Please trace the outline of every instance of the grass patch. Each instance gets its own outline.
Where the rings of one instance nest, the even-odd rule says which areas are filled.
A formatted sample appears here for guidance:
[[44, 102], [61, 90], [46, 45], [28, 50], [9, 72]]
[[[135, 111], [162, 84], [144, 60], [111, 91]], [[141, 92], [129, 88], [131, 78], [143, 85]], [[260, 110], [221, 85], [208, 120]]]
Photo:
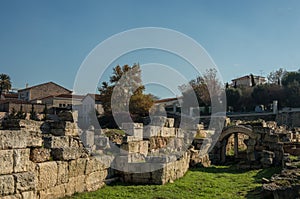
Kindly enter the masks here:
[[74, 196], [66, 198], [79, 199], [83, 199], [102, 198], [106, 199], [123, 198], [134, 198], [157, 199], [171, 199], [194, 198], [205, 198], [209, 199], [214, 198], [260, 198], [259, 192], [261, 188], [261, 177], [270, 178], [275, 173], [279, 172], [281, 168], [273, 168], [247, 171], [243, 170], [238, 170], [232, 166], [220, 166], [216, 167], [212, 167], [206, 168], [193, 169], [187, 172], [187, 173], [183, 178], [176, 180], [173, 184], [159, 185], [141, 185], [137, 186], [118, 183], [113, 185], [108, 185], [101, 189], [95, 192], [76, 194]]

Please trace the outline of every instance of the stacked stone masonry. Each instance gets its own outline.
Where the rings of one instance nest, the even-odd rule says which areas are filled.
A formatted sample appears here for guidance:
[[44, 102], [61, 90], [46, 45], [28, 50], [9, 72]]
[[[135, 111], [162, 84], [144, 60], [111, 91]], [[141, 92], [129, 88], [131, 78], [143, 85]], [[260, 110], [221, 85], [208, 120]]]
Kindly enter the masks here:
[[77, 192], [92, 191], [96, 190], [104, 185], [104, 181], [107, 175], [107, 171], [108, 167], [104, 165], [97, 159], [88, 155], [79, 139], [78, 130], [73, 123], [63, 122], [40, 122], [21, 120], [12, 125], [12, 129], [15, 129], [16, 123], [19, 123], [20, 130], [0, 130], [0, 199], [18, 198], [27, 199], [35, 199], [58, 198], [71, 195]]

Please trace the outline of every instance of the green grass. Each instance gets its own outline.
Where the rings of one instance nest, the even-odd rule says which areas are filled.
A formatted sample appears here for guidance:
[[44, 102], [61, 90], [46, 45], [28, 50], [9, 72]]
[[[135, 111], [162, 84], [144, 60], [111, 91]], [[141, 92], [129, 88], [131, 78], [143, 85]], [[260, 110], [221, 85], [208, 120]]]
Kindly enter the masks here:
[[214, 198], [260, 198], [261, 180], [262, 177], [269, 178], [275, 173], [279, 172], [281, 168], [273, 168], [247, 171], [243, 170], [237, 170], [232, 166], [217, 166], [219, 167], [202, 168], [190, 170], [183, 178], [176, 180], [173, 184], [159, 185], [138, 185], [140, 186], [128, 185], [119, 183], [114, 185], [108, 185], [98, 191], [89, 193], [76, 194], [68, 198], [78, 199], [107, 198], [107, 199], [120, 198], [134, 198], [157, 199], [171, 199], [194, 198], [205, 198], [209, 199]]

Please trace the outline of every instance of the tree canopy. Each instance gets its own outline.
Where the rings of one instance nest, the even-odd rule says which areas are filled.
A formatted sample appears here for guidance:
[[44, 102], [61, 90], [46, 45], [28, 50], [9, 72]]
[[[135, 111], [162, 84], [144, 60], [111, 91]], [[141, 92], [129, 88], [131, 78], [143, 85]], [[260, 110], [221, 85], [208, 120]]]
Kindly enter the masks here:
[[0, 99], [2, 94], [3, 93], [8, 92], [11, 88], [11, 81], [9, 75], [5, 74], [1, 73], [3, 74], [0, 74]]

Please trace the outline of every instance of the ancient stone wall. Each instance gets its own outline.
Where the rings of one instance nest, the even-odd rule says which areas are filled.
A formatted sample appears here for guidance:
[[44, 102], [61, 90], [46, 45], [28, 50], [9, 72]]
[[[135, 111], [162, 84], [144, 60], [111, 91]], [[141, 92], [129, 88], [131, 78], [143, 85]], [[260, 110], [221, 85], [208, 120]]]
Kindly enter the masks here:
[[[39, 122], [23, 120], [11, 122], [11, 129], [15, 129], [19, 125], [20, 130], [0, 130], [0, 198], [6, 199], [13, 198], [32, 199], [57, 198], [71, 195], [77, 192], [92, 191], [96, 190], [104, 185], [104, 180], [107, 175], [107, 166], [102, 164], [99, 160], [94, 157], [89, 156], [83, 147], [78, 135], [78, 130], [75, 124], [68, 122]], [[5, 128], [9, 128], [9, 125]]]

